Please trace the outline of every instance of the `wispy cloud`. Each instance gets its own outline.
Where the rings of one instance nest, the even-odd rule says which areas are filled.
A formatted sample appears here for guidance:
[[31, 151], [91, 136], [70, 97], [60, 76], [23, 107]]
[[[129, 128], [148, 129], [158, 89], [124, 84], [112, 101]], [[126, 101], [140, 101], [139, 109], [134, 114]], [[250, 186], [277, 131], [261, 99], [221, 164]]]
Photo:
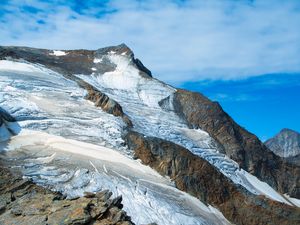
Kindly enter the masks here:
[[0, 45], [25, 45], [37, 47], [62, 49], [83, 48], [93, 49], [105, 46], [126, 43], [133, 49], [136, 54], [153, 72], [156, 77], [176, 84], [188, 81], [197, 81], [205, 79], [222, 79], [226, 80], [239, 79], [259, 74], [300, 71], [300, 31], [299, 27], [300, 15], [300, 1], [281, 1], [277, 0], [269, 1], [219, 1], [215, 0], [205, 1], [192, 0], [188, 1], [173, 0], [163, 1], [154, 0], [138, 1], [115, 0], [109, 1], [78, 1], [13, 0], [4, 1], [0, 7]]
[[235, 95], [223, 93], [217, 93], [209, 96], [209, 98], [215, 100], [213, 101], [223, 102], [221, 103], [228, 102], [244, 102], [255, 101], [259, 100], [259, 97], [251, 95], [245, 94], [237, 94]]

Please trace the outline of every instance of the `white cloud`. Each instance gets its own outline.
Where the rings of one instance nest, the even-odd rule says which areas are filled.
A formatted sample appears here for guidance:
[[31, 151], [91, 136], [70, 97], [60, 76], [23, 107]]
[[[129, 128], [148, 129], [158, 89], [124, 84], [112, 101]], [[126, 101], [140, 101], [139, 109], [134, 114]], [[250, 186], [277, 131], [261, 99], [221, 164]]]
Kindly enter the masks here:
[[[187, 81], [197, 81], [205, 79], [239, 79], [259, 74], [283, 72], [300, 72], [300, 31], [299, 27], [300, 15], [300, 1], [294, 1], [198, 1], [163, 1], [113, 1], [108, 2], [105, 8], [99, 7], [93, 2], [79, 13], [72, 7], [57, 1], [55, 6], [51, 3], [41, 2], [36, 0], [26, 1], [25, 3], [15, 0], [1, 7], [12, 12], [3, 14], [0, 18], [0, 44], [5, 45], [23, 45], [47, 48], [64, 49], [83, 48], [94, 49], [114, 44], [126, 43], [152, 72], [156, 77], [175, 84]], [[21, 8], [25, 5], [30, 5], [41, 10], [36, 13], [29, 14], [26, 10]], [[98, 16], [97, 13], [104, 10], [113, 12]], [[44, 24], [37, 23], [42, 20], [46, 23]]]

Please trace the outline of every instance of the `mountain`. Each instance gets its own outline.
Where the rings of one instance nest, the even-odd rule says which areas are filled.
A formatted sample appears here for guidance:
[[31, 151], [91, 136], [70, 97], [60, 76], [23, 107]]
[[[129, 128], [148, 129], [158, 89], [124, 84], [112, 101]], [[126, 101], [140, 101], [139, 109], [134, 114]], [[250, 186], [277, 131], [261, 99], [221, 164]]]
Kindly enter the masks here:
[[21, 130], [10, 135], [16, 134], [7, 141], [3, 140], [1, 146], [5, 153], [1, 157], [26, 178], [41, 186], [61, 193], [71, 199], [83, 197], [85, 192], [97, 193], [107, 189], [113, 194], [113, 199], [122, 196], [124, 209], [136, 224], [145, 224], [153, 222], [162, 224], [297, 224], [300, 214], [299, 205], [300, 191], [299, 178], [300, 174], [299, 167], [289, 163], [269, 150], [257, 137], [238, 125], [222, 108], [217, 102], [213, 102], [201, 94], [175, 88], [154, 78], [152, 74], [125, 44], [93, 50], [52, 50], [21, 47], [0, 47], [0, 107], [13, 118]]
[[281, 157], [287, 158], [290, 157], [294, 157], [300, 154], [300, 133], [297, 132], [293, 130], [285, 128], [286, 129], [283, 129], [276, 135], [272, 138], [266, 141], [265, 145], [277, 155]]

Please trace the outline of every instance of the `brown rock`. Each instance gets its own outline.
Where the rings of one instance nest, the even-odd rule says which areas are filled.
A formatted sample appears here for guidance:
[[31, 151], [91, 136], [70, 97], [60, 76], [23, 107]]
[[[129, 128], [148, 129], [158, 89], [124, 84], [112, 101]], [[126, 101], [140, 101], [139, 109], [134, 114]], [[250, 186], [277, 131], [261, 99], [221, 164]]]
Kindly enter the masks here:
[[241, 187], [238, 187], [215, 168], [206, 161], [193, 154], [185, 148], [170, 142], [157, 138], [144, 136], [135, 132], [129, 132], [125, 138], [127, 143], [134, 151], [136, 157], [140, 159], [144, 164], [148, 165], [159, 172], [162, 176], [168, 176], [174, 181], [177, 188], [190, 194], [198, 198], [205, 203], [212, 205], [220, 209], [224, 216], [232, 222], [236, 224], [287, 224], [298, 224], [300, 217], [300, 209], [270, 200], [262, 196], [256, 196], [250, 193]]
[[0, 191], [0, 224], [9, 225], [13, 224], [24, 225], [32, 224], [33, 225], [46, 225], [67, 224], [71, 225], [88, 224], [133, 224], [130, 219], [122, 209], [121, 197], [110, 200], [111, 192], [105, 191], [98, 193], [86, 193], [85, 197], [81, 197], [76, 199], [66, 199], [61, 195], [38, 186], [27, 180], [20, 179], [18, 175], [1, 166], [1, 161], [0, 163], [0, 180], [2, 185]]
[[198, 93], [181, 90], [176, 90], [178, 91], [174, 94], [173, 103], [175, 110], [180, 116], [186, 120], [190, 127], [203, 129], [211, 135], [220, 145], [223, 152], [238, 163], [244, 169], [267, 183], [282, 193], [287, 193], [291, 196], [298, 198], [300, 198], [300, 168], [285, 161], [277, 156], [264, 145], [257, 137], [238, 125], [222, 108], [217, 102], [213, 102], [204, 96]]
[[81, 87], [86, 89], [88, 92], [86, 99], [91, 101], [94, 102], [96, 107], [99, 107], [104, 111], [115, 116], [120, 117], [122, 118], [125, 123], [126, 124], [130, 127], [132, 127], [132, 123], [128, 117], [123, 111], [121, 106], [114, 100], [110, 98], [99, 90], [94, 87], [83, 81], [78, 81], [78, 83]]

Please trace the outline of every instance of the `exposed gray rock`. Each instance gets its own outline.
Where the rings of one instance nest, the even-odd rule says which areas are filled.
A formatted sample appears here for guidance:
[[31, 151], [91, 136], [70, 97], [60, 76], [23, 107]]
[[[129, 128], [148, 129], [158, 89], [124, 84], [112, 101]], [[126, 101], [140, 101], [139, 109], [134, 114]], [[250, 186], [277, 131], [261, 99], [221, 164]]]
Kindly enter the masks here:
[[292, 157], [296, 156], [300, 154], [300, 133], [297, 132], [293, 130], [285, 128], [280, 131], [277, 135], [270, 139], [265, 142], [266, 146], [271, 150], [277, 155], [281, 157], [287, 158], [288, 157]]

